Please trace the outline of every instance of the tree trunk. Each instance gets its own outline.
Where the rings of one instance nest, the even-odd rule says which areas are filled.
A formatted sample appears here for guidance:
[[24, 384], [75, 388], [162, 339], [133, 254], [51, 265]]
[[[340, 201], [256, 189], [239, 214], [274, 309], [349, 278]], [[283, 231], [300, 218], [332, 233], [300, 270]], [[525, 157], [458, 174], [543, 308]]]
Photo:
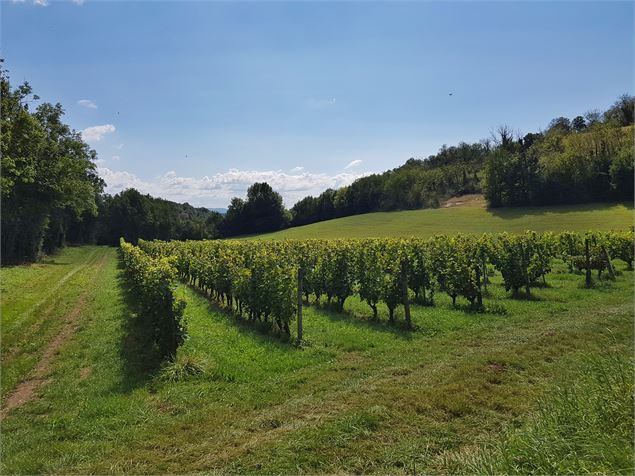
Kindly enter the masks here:
[[373, 312], [373, 319], [376, 320], [378, 319], [378, 312], [377, 305], [375, 304], [371, 304], [370, 307], [372, 308]]

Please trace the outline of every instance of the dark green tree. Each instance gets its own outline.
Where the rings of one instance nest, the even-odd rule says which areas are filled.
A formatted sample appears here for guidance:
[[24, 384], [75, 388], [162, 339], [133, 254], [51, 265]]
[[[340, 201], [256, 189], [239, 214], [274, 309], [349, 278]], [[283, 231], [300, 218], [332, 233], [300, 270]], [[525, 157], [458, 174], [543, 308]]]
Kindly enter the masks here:
[[571, 125], [572, 129], [577, 132], [581, 132], [585, 130], [587, 126], [586, 127], [586, 122], [583, 116], [577, 116], [572, 120]]

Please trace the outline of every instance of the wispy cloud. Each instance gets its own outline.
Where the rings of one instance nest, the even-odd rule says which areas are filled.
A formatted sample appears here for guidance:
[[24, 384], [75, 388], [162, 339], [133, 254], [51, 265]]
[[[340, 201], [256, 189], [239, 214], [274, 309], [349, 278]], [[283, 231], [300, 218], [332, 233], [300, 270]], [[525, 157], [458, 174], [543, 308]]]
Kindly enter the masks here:
[[320, 98], [311, 98], [307, 100], [307, 105], [310, 109], [319, 110], [330, 108], [335, 106], [337, 101], [336, 98], [326, 98], [328, 99]]
[[91, 109], [97, 109], [97, 105], [91, 100], [87, 99], [81, 99], [77, 101], [77, 104], [83, 107]]
[[230, 169], [225, 172], [199, 178], [179, 176], [176, 172], [170, 171], [151, 180], [143, 180], [131, 173], [100, 166], [98, 170], [99, 174], [107, 183], [106, 192], [113, 194], [127, 188], [135, 188], [142, 192], [179, 202], [187, 202], [197, 206], [218, 207], [227, 206], [233, 196], [244, 197], [249, 186], [256, 182], [266, 182], [282, 195], [286, 205], [290, 206], [300, 199], [308, 195], [317, 195], [329, 188], [337, 188], [348, 185], [358, 178], [367, 174], [342, 173], [331, 175], [320, 173], [288, 173], [281, 171], [265, 171]]
[[82, 138], [87, 142], [98, 142], [102, 140], [104, 136], [115, 132], [116, 129], [114, 125], [110, 124], [106, 124], [104, 125], [100, 125], [87, 128], [81, 131]]
[[[49, 0], [31, 0], [34, 5], [46, 7], [50, 4]], [[85, 2], [85, 0], [70, 0], [72, 4], [73, 3], [77, 5], [83, 5]], [[27, 0], [11, 0], [12, 3], [26, 3]]]
[[344, 169], [348, 169], [353, 168], [359, 166], [362, 162], [362, 160], [357, 159], [359, 160], [354, 160], [352, 161], [344, 167]]
[[120, 160], [120, 156], [118, 155], [114, 155], [110, 158], [114, 161], [118, 161]]
[[124, 146], [124, 145], [122, 142], [121, 144], [115, 145], [113, 145], [113, 149], [114, 148], [118, 150], [121, 150]]
[[292, 173], [298, 173], [304, 171], [304, 167], [300, 166], [296, 166], [289, 171]]

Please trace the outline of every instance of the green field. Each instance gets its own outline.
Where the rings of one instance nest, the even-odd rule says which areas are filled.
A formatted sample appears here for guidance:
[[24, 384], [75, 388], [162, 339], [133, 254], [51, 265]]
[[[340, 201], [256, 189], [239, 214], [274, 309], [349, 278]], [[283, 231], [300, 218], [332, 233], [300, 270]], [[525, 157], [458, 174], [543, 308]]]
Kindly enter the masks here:
[[500, 232], [521, 232], [526, 230], [541, 231], [583, 231], [592, 229], [597, 230], [623, 230], [633, 226], [633, 204], [594, 204], [522, 208], [508, 208], [488, 210], [480, 202], [474, 206], [374, 213], [353, 216], [316, 223], [259, 236], [259, 239], [349, 238], [418, 236], [427, 237], [437, 234]]
[[[548, 277], [548, 286], [535, 289], [533, 300], [513, 299], [504, 290], [497, 275], [486, 299], [490, 313], [473, 313], [461, 306], [454, 308], [446, 295], [438, 293], [435, 307], [412, 306], [414, 332], [388, 325], [386, 308], [380, 309], [380, 322], [370, 322], [368, 305], [349, 298], [342, 313], [312, 304], [305, 309], [305, 345], [302, 349], [229, 316], [187, 287], [180, 286], [177, 294], [187, 302], [186, 317], [190, 338], [179, 351], [178, 364], [165, 371], [146, 348], [143, 331], [136, 326], [115, 248], [70, 248], [41, 264], [2, 269], [2, 402], [27, 383], [44, 356], [50, 356], [49, 368], [25, 403], [3, 413], [2, 473], [310, 473], [585, 473], [632, 473], [633, 274], [617, 261], [618, 279], [585, 290], [582, 275], [567, 274], [559, 263]], [[614, 218], [614, 226], [628, 224], [630, 211], [620, 207], [580, 213]], [[166, 378], [189, 361], [204, 371], [177, 381]], [[50, 348], [53, 334], [64, 336], [53, 353]]]

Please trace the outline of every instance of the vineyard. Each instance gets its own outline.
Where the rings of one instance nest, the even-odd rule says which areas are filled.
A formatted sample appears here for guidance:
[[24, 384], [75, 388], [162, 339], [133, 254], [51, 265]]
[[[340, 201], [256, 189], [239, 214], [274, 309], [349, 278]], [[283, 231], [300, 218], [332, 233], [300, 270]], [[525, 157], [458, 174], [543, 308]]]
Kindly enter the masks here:
[[[460, 236], [430, 239], [269, 242], [141, 242], [139, 246], [122, 243], [119, 250], [103, 247], [70, 247], [49, 263], [3, 269], [3, 397], [8, 409], [3, 422], [5, 432], [3, 473], [52, 474], [215, 472], [225, 474], [370, 474], [484, 474], [494, 467], [496, 473], [579, 473], [616, 474], [632, 465], [633, 280], [631, 232]], [[25, 402], [14, 397], [32, 386], [37, 388]], [[298, 322], [303, 322], [304, 339], [296, 347]]]
[[455, 306], [460, 298], [470, 311], [505, 312], [495, 307], [488, 308], [487, 300], [490, 278], [499, 272], [506, 290], [516, 297], [531, 297], [531, 287], [546, 285], [554, 260], [562, 260], [570, 273], [584, 274], [580, 284], [592, 288], [594, 280], [615, 279], [613, 260], [622, 260], [630, 270], [633, 264], [633, 231], [620, 232], [556, 233], [534, 233], [469, 236], [437, 236], [430, 239], [393, 239], [253, 241], [140, 241], [138, 248], [122, 241], [124, 262], [157, 329], [157, 340], [169, 342], [167, 353], [172, 354], [183, 335], [180, 319], [182, 308], [172, 297], [174, 279], [178, 277], [234, 314], [249, 321], [269, 324], [276, 333], [291, 336], [291, 321], [298, 315], [298, 339], [302, 339], [301, 312], [303, 305], [325, 303], [342, 311], [346, 299], [355, 295], [369, 305], [369, 318], [377, 320], [379, 302], [387, 306], [390, 323], [397, 323], [397, 308], [403, 308], [403, 326], [411, 329], [410, 304], [434, 306], [436, 292], [447, 293]]

